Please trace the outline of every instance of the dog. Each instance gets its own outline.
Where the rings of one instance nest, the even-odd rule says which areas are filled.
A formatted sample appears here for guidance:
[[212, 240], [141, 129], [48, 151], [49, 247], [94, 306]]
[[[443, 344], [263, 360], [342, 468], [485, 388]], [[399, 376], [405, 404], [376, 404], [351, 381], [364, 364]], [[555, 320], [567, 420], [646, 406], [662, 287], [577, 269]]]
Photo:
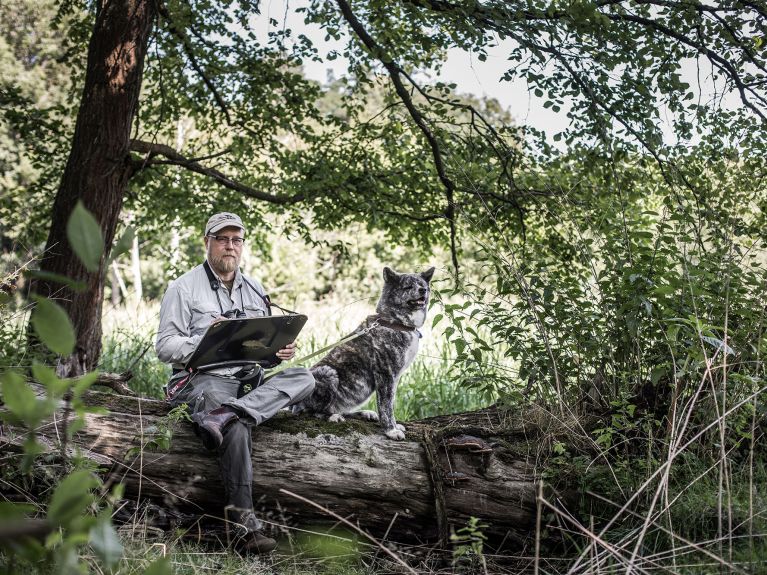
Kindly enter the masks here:
[[[294, 407], [294, 413], [308, 412], [331, 421], [344, 421], [344, 416], [354, 416], [379, 422], [385, 435], [392, 440], [405, 440], [405, 427], [396, 422], [393, 414], [396, 390], [399, 378], [412, 362], [417, 352], [421, 335], [418, 330], [425, 322], [430, 293], [430, 282], [434, 272], [434, 267], [420, 274], [399, 274], [385, 266], [383, 272], [384, 286], [374, 315], [368, 316], [353, 333], [361, 335], [334, 348], [320, 361], [310, 368], [316, 382], [312, 395]], [[377, 411], [355, 411], [369, 399], [374, 391], [377, 397]]]

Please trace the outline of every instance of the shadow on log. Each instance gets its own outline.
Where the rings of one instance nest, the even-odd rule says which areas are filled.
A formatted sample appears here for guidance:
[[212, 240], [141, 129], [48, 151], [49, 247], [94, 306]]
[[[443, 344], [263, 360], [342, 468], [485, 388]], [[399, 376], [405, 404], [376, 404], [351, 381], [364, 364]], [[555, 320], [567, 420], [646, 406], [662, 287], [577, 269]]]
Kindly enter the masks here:
[[[253, 430], [254, 497], [264, 519], [282, 524], [303, 525], [329, 521], [327, 514], [279, 491], [285, 488], [350, 520], [372, 534], [403, 542], [447, 542], [450, 531], [462, 528], [475, 516], [489, 526], [482, 532], [504, 548], [515, 549], [530, 543], [535, 531], [537, 507], [536, 500], [544, 469], [546, 447], [563, 428], [541, 409], [523, 414], [493, 407], [474, 412], [407, 422], [407, 440], [400, 442], [387, 439], [376, 424], [354, 420], [336, 424], [284, 412]], [[147, 449], [168, 425], [168, 406], [162, 401], [91, 391], [86, 396], [86, 404], [108, 408], [108, 414], [88, 414], [85, 428], [77, 433], [68, 450], [80, 449], [84, 456], [101, 465], [106, 483], [123, 482], [126, 498], [182, 514], [222, 516], [224, 495], [215, 454], [205, 451], [188, 422], [175, 423], [170, 448], [165, 451]], [[57, 450], [66, 412], [60, 409], [55, 419], [39, 428], [40, 439], [52, 450]], [[9, 429], [2, 441], [20, 442]], [[547, 500], [554, 500], [552, 487], [546, 486]]]

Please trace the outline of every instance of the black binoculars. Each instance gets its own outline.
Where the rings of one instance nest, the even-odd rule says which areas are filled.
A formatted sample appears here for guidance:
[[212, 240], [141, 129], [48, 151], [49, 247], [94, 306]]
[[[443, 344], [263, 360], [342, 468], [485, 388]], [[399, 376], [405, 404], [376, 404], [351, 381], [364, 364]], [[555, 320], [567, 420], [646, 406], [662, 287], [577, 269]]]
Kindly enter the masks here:
[[222, 314], [224, 318], [231, 319], [239, 319], [247, 317], [245, 312], [241, 310], [235, 308], [235, 309], [228, 310]]

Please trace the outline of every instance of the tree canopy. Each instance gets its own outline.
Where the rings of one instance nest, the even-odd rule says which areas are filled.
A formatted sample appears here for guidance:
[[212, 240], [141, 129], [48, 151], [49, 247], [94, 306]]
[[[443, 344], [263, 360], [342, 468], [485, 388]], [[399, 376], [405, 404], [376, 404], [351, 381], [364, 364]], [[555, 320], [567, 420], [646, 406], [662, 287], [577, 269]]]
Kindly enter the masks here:
[[[307, 35], [272, 22], [265, 37], [256, 32], [259, 2], [124, 0], [110, 3], [73, 1], [47, 8], [56, 43], [47, 28], [36, 43], [8, 28], [4, 37], [21, 62], [26, 49], [30, 69], [51, 71], [45, 78], [70, 96], [53, 103], [35, 95], [45, 91], [39, 81], [26, 88], [19, 73], [3, 83], [5, 131], [15, 147], [38, 168], [35, 182], [15, 175], [5, 195], [6, 234], [18, 237], [20, 222], [46, 220], [41, 215], [54, 208], [43, 269], [89, 279], [85, 292], [65, 304], [74, 317], [87, 308], [99, 312], [104, 272], [72, 267], [63, 226], [79, 198], [96, 215], [108, 245], [114, 240], [120, 211], [127, 207], [145, 229], [161, 230], [179, 221], [199, 228], [210, 212], [224, 208], [242, 212], [256, 231], [269, 209], [294, 214], [293, 227], [306, 233], [302, 215], [310, 212], [315, 226], [332, 229], [356, 220], [384, 230], [397, 241], [447, 244], [458, 270], [463, 239], [477, 230], [500, 237], [525, 236], [529, 224], [547, 216], [547, 201], [575, 188], [593, 192], [587, 178], [572, 181], [572, 174], [596, 160], [615, 166], [629, 157], [650, 159], [669, 186], [700, 199], [702, 192], [676, 163], [703, 139], [710, 150], [763, 156], [767, 97], [765, 93], [765, 7], [762, 1], [712, 3], [668, 0], [525, 2], [415, 0], [313, 1], [296, 7], [308, 26], [318, 26], [335, 45], [314, 44]], [[455, 86], [421, 79], [426, 71], [437, 75], [449, 49], [463, 49], [485, 59], [491, 45], [509, 46], [508, 67], [502, 79], [525, 78], [533, 94], [554, 110], [567, 109], [568, 122], [556, 136], [564, 152], [493, 104], [455, 95]], [[348, 61], [348, 74], [331, 85], [322, 86], [301, 74], [304, 62], [340, 59]], [[98, 312], [77, 323], [78, 341], [91, 359], [98, 357]], [[18, 18], [31, 18], [45, 7], [21, 3]], [[698, 69], [698, 85], [686, 79], [684, 69]], [[13, 187], [37, 192], [20, 197]], [[41, 238], [39, 225], [27, 236]], [[44, 55], [51, 64], [39, 67]]]

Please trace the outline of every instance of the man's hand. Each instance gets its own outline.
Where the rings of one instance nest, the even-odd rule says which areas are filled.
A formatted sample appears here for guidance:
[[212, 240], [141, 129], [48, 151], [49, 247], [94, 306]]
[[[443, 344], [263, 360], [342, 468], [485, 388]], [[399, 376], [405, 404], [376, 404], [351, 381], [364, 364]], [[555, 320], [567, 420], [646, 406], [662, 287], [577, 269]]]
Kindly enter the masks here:
[[285, 361], [292, 359], [295, 355], [296, 350], [296, 346], [295, 342], [288, 344], [283, 348], [276, 353], [276, 355], [280, 360]]

